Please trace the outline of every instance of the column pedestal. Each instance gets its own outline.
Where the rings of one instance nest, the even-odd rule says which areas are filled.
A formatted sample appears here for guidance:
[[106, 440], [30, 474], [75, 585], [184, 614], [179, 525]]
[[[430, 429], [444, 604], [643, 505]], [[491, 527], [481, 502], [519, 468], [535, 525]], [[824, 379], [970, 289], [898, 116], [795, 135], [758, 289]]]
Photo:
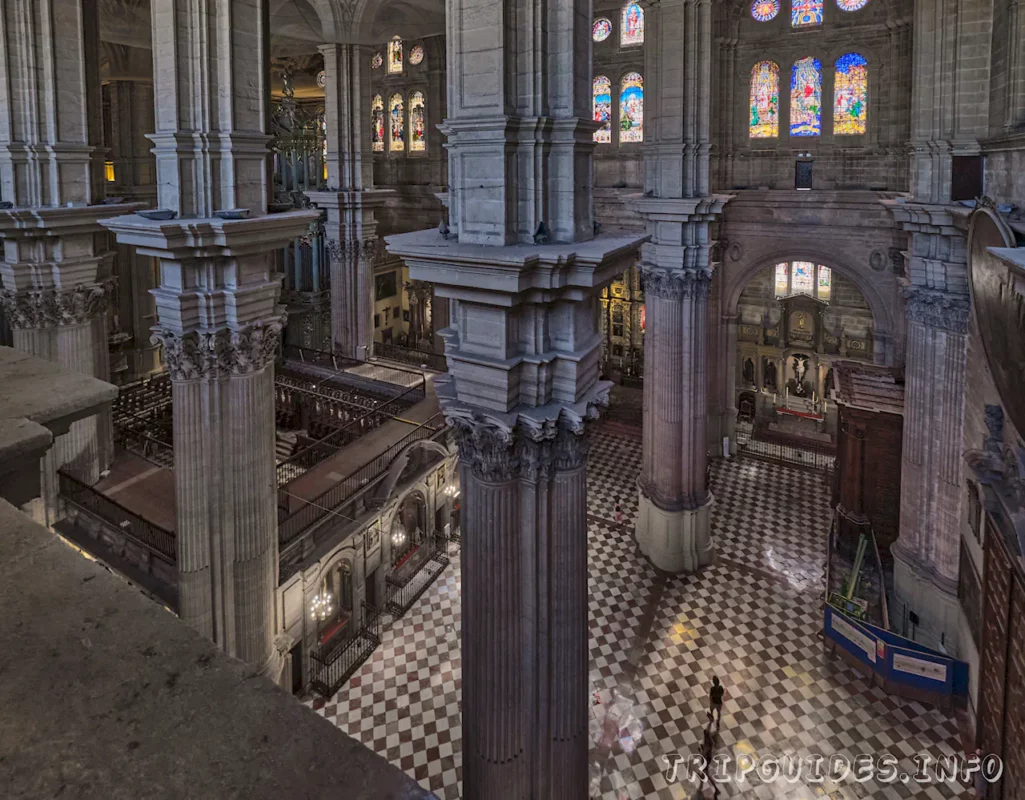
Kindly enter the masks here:
[[640, 551], [659, 569], [671, 573], [695, 572], [714, 561], [714, 546], [710, 532], [710, 514], [714, 499], [710, 493], [706, 502], [697, 509], [691, 510], [668, 511], [661, 508], [645, 494], [642, 487], [638, 494], [639, 505], [636, 529], [636, 538]]

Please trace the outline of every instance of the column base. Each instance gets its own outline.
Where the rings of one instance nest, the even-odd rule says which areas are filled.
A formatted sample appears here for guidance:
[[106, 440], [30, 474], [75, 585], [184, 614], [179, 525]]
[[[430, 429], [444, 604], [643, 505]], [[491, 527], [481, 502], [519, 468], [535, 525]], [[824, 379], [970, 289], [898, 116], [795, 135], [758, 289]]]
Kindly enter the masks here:
[[710, 512], [714, 499], [711, 495], [703, 505], [694, 510], [669, 511], [663, 510], [644, 494], [643, 490], [639, 490], [639, 512], [636, 527], [636, 540], [641, 551], [658, 569], [674, 574], [694, 572], [711, 563], [714, 555], [714, 546], [710, 533]]
[[[894, 561], [894, 590], [897, 607], [891, 611], [893, 625], [898, 629], [905, 625], [904, 635], [931, 647], [942, 644], [947, 651], [954, 653], [958, 639], [960, 606], [955, 586], [951, 592], [914, 569], [913, 564], [906, 560], [898, 548], [891, 548]], [[919, 623], [913, 628], [909, 618], [912, 612], [918, 616]]]

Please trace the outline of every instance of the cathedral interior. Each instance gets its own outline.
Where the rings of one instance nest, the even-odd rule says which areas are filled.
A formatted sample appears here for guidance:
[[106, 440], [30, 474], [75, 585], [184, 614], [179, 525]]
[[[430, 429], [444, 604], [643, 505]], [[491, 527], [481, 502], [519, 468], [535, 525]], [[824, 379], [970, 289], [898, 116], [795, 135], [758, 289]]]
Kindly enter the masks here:
[[3, 0], [0, 6], [0, 439], [0, 797], [424, 798], [481, 800], [751, 798], [1025, 798], [1025, 91], [1025, 6], [1018, 0], [127, 0]]

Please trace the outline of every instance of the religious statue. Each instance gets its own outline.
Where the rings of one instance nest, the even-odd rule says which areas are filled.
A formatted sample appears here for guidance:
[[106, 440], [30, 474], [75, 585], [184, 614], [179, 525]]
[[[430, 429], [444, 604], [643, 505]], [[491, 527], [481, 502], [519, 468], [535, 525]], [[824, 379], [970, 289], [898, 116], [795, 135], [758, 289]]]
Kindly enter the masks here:
[[744, 383], [748, 385], [753, 385], [755, 382], [755, 371], [753, 362], [751, 358], [744, 360], [742, 371]]
[[795, 355], [792, 360], [795, 383], [795, 394], [799, 396], [804, 396], [806, 392], [804, 379], [808, 370], [808, 360], [806, 356], [800, 355]]
[[763, 382], [763, 388], [776, 392], [778, 390], [777, 377], [777, 367], [775, 361], [770, 359], [765, 359], [763, 366], [764, 379]]

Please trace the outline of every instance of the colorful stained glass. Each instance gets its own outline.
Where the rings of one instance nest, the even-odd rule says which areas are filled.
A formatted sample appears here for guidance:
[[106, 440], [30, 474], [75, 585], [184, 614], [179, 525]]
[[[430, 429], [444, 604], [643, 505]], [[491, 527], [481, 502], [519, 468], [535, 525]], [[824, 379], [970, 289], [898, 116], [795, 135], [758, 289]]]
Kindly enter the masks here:
[[425, 101], [423, 92], [417, 91], [410, 95], [409, 101], [410, 129], [410, 136], [409, 151], [414, 152], [423, 152], [426, 148], [426, 134]]
[[401, 73], [403, 68], [403, 49], [402, 40], [396, 35], [388, 44], [388, 74]]
[[843, 11], [851, 12], [859, 10], [867, 4], [868, 0], [837, 0], [837, 6]]
[[629, 142], [643, 142], [643, 109], [644, 101], [643, 78], [639, 73], [632, 72], [625, 75], [621, 81], [620, 104], [620, 143]]
[[821, 107], [822, 79], [821, 64], [818, 59], [808, 57], [795, 62], [792, 69], [791, 92], [791, 108], [790, 131], [791, 136], [818, 136], [821, 132]]
[[371, 58], [371, 66], [373, 69], [377, 69], [381, 67], [383, 63], [383, 55], [379, 52], [375, 52]]
[[778, 136], [779, 116], [779, 66], [771, 61], [764, 61], [755, 65], [752, 71], [750, 95], [751, 118], [750, 123], [750, 138], [772, 138]]
[[631, 2], [623, 7], [622, 14], [621, 37], [621, 46], [642, 44], [644, 40], [644, 15], [643, 10], [636, 2]]
[[754, 19], [761, 22], [766, 22], [775, 18], [780, 9], [780, 5], [779, 0], [753, 0], [751, 8], [751, 14]]
[[612, 31], [612, 22], [607, 18], [599, 18], [594, 21], [592, 29], [592, 37], [594, 42], [602, 42], [608, 39]]
[[823, 20], [823, 0], [791, 0], [792, 4], [792, 27], [804, 27], [821, 25]]
[[867, 60], [858, 53], [847, 53], [837, 58], [835, 72], [834, 107], [834, 135], [858, 135], [866, 133], [867, 123]]
[[795, 261], [792, 265], [792, 270], [791, 291], [794, 295], [800, 293], [810, 295], [814, 294], [814, 282], [815, 264], [808, 262]]
[[776, 265], [775, 270], [775, 297], [781, 297], [786, 296], [789, 291], [789, 263], [784, 262]]
[[595, 122], [602, 123], [602, 127], [594, 133], [594, 141], [598, 143], [611, 143], [611, 120], [612, 112], [611, 81], [605, 76], [596, 76], [593, 81], [593, 118]]
[[372, 102], [372, 148], [374, 152], [383, 152], [385, 148], [385, 133], [384, 110], [383, 99], [381, 95], [374, 95]]
[[417, 45], [411, 48], [409, 56], [409, 63], [412, 65], [418, 65], [424, 60], [424, 50], [422, 46]]
[[389, 102], [389, 117], [390, 125], [389, 150], [394, 151], [404, 151], [404, 136], [405, 130], [404, 107], [402, 96], [396, 93], [391, 96]]
[[831, 287], [831, 271], [827, 266], [818, 265], [818, 284], [817, 295], [820, 300], [828, 301], [830, 297]]

